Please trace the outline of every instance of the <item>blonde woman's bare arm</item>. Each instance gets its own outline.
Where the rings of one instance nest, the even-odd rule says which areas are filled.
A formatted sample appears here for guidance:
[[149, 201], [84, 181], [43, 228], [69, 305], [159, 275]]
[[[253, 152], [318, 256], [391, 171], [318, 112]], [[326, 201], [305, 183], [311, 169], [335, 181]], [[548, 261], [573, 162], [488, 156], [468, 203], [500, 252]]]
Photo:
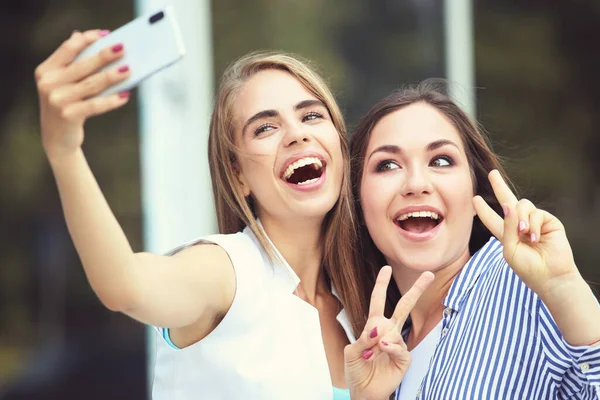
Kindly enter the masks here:
[[[204, 245], [191, 248], [173, 257], [134, 253], [123, 231], [107, 203], [87, 162], [81, 147], [84, 137], [83, 123], [91, 116], [102, 114], [126, 104], [128, 96], [121, 94], [102, 97], [93, 97], [109, 86], [126, 78], [130, 72], [117, 62], [126, 50], [118, 46], [104, 49], [97, 55], [73, 62], [79, 52], [103, 35], [103, 31], [76, 32], [36, 69], [35, 75], [40, 102], [42, 142], [56, 180], [67, 225], [91, 286], [105, 306], [114, 311], [121, 311], [143, 322], [166, 327], [187, 326], [200, 318], [227, 311], [235, 290], [235, 279], [231, 262], [223, 250], [216, 246]], [[102, 72], [95, 72], [108, 63], [116, 63], [115, 67]]]

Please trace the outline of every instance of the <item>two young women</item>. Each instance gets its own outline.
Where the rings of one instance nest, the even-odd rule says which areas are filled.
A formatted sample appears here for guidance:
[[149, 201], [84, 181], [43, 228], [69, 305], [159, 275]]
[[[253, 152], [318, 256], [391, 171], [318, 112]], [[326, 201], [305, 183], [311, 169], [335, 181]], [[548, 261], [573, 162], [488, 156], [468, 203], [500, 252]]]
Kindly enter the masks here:
[[[453, 241], [459, 234], [468, 237], [474, 214], [471, 198], [487, 181], [473, 179], [466, 154], [462, 171], [468, 170], [472, 192], [453, 193], [458, 183], [468, 183], [464, 175], [445, 184], [446, 199], [437, 194], [438, 187], [422, 179], [430, 168], [447, 171], [448, 156], [420, 166], [406, 180], [397, 170], [406, 171], [399, 159], [372, 164], [370, 153], [407, 155], [417, 167], [413, 152], [423, 161], [425, 152], [455, 147], [457, 160], [471, 144], [459, 138], [434, 140], [423, 148], [407, 146], [413, 124], [427, 122], [436, 114], [420, 101], [402, 111], [426, 108], [430, 113], [416, 120], [385, 122], [387, 118], [374, 118], [364, 133], [365, 168], [359, 167], [360, 198], [365, 214], [365, 224], [382, 253], [371, 247], [376, 263], [385, 255], [403, 296], [392, 319], [385, 319], [382, 311], [390, 268], [383, 268], [374, 292], [368, 321], [364, 330], [367, 307], [356, 257], [356, 236], [348, 169], [349, 162], [344, 123], [333, 97], [321, 78], [299, 60], [280, 54], [260, 54], [244, 57], [226, 71], [216, 97], [209, 138], [209, 161], [221, 235], [204, 238], [163, 256], [134, 252], [105, 200], [87, 164], [82, 149], [85, 119], [127, 104], [128, 93], [102, 97], [92, 96], [129, 75], [129, 69], [117, 62], [127, 49], [117, 45], [89, 58], [72, 63], [78, 53], [107, 32], [98, 30], [74, 34], [35, 70], [41, 109], [42, 142], [58, 186], [67, 224], [91, 286], [107, 308], [124, 313], [144, 323], [159, 327], [153, 398], [247, 398], [264, 399], [295, 398], [328, 399], [349, 394], [336, 389], [351, 384], [356, 397], [388, 396], [402, 379], [410, 358], [398, 329], [414, 305], [407, 342], [410, 349], [439, 324], [440, 299], [435, 297], [450, 287], [471, 254]], [[528, 225], [520, 233], [536, 236], [534, 252], [547, 239], [546, 220], [540, 219], [532, 205], [524, 211], [511, 198], [507, 220], [524, 219]], [[543, 273], [518, 276], [560, 303], [566, 291], [562, 281]], [[567, 309], [578, 300], [578, 309], [566, 316], [565, 327], [576, 321], [570, 315], [594, 311], [567, 257], [568, 289], [578, 288]], [[481, 203], [476, 210], [496, 236], [503, 238], [502, 224]], [[426, 211], [405, 208], [423, 205], [401, 199], [423, 199], [424, 193], [437, 195], [441, 203], [429, 204]], [[595, 325], [581, 337], [564, 334], [570, 345], [595, 335]], [[460, 135], [443, 116], [436, 115], [446, 123], [446, 133]], [[104, 73], [95, 72], [110, 62], [115, 67]], [[403, 126], [407, 134], [397, 137], [397, 126]], [[480, 148], [468, 148], [477, 161]], [[415, 181], [426, 186], [406, 191]], [[550, 306], [547, 320], [558, 319]], [[342, 352], [346, 346], [346, 379]], [[411, 222], [428, 218], [437, 222], [434, 228], [429, 221]], [[347, 346], [362, 331], [359, 341]], [[425, 290], [433, 279], [434, 290]], [[431, 132], [440, 133], [443, 123]]]

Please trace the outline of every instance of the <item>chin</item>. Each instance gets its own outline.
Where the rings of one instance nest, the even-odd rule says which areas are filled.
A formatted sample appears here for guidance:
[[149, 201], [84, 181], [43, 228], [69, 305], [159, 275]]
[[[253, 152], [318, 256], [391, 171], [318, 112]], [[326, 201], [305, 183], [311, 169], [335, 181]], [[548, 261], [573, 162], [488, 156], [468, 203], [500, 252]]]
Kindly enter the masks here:
[[395, 264], [411, 270], [423, 272], [428, 271], [434, 272], [444, 265], [444, 262], [441, 257], [430, 249], [423, 249], [423, 251], [410, 251], [410, 253], [396, 254], [392, 257], [386, 257], [386, 258], [390, 264]]
[[314, 218], [319, 217], [324, 218], [326, 214], [330, 212], [334, 207], [339, 198], [332, 196], [319, 196], [316, 198], [312, 198], [302, 202], [296, 206], [295, 214], [307, 218]]

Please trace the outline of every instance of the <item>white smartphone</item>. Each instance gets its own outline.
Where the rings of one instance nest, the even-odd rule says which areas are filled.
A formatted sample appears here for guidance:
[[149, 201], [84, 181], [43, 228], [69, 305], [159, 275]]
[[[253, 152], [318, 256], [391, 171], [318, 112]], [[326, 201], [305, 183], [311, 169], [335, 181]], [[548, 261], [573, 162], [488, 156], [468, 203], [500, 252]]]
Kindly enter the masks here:
[[180, 60], [185, 54], [185, 48], [172, 5], [139, 17], [98, 40], [86, 48], [77, 56], [76, 60], [91, 56], [106, 47], [121, 43], [124, 45], [125, 53], [123, 57], [101, 69], [113, 68], [117, 65], [126, 65], [130, 67], [131, 74], [129, 78], [110, 87], [97, 95], [104, 96], [130, 90], [147, 78]]

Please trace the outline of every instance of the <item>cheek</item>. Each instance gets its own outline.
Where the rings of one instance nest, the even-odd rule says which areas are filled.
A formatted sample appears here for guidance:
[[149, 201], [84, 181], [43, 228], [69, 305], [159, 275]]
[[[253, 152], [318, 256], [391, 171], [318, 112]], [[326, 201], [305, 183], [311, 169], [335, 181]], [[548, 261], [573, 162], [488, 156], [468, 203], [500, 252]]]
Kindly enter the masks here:
[[256, 169], [264, 170], [265, 169], [273, 169], [274, 164], [277, 151], [277, 142], [276, 142], [270, 138], [266, 138], [263, 140], [252, 140], [245, 143], [240, 149], [241, 157], [244, 161], [244, 165], [247, 169], [247, 172], [251, 172]]
[[389, 205], [388, 196], [389, 191], [379, 180], [374, 177], [367, 176], [363, 178], [361, 185], [361, 203], [365, 219], [368, 225], [373, 225], [379, 219], [386, 217], [386, 210]]
[[336, 131], [335, 134], [328, 142], [327, 146], [330, 150], [338, 159], [342, 159], [342, 149], [341, 140], [338, 133]]
[[[464, 223], [465, 226], [471, 226], [475, 212], [472, 202], [473, 196], [474, 196], [472, 182], [470, 178], [464, 178], [461, 182], [457, 182], [453, 187], [446, 188], [447, 199], [449, 199], [449, 203], [452, 204], [457, 217], [461, 224]], [[464, 188], [461, 190], [456, 190], [456, 188]]]
[[320, 144], [333, 160], [335, 160], [334, 164], [335, 177], [341, 181], [345, 170], [344, 163], [344, 157], [340, 137], [336, 130], [333, 131], [321, 136]]

